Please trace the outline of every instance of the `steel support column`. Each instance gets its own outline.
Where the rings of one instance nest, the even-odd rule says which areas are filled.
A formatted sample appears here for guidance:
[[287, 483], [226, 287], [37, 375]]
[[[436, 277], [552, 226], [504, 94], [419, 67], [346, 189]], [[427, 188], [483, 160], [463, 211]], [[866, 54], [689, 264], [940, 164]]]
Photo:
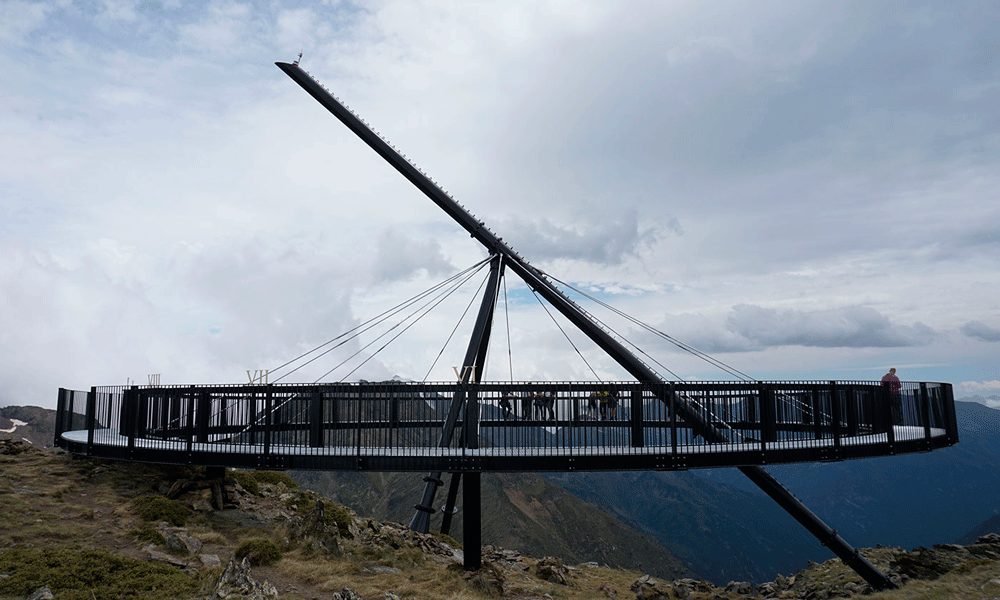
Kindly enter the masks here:
[[[483, 362], [486, 352], [499, 283], [504, 263], [500, 254], [494, 254], [491, 261], [490, 275], [467, 351], [461, 369], [462, 383], [468, 383], [481, 377]], [[442, 483], [442, 472], [433, 472], [423, 479], [426, 483], [420, 503], [414, 507], [416, 511], [408, 527], [414, 531], [426, 533], [430, 530], [430, 516], [435, 510], [433, 506], [437, 489]], [[464, 386], [460, 386], [452, 400], [447, 419], [444, 425], [439, 447], [448, 447], [452, 442], [459, 416], [466, 401]], [[466, 406], [463, 444], [471, 444], [473, 448], [478, 447], [478, 426], [473, 431], [470, 422], [478, 422], [478, 406], [476, 398], [472, 398], [471, 406]], [[465, 522], [465, 530], [469, 528], [470, 519], [466, 517]], [[476, 527], [480, 527], [479, 518], [475, 518]]]
[[463, 490], [463, 505], [465, 509], [463, 528], [464, 564], [465, 570], [478, 570], [482, 565], [481, 548], [482, 544], [481, 523], [481, 472], [471, 472], [464, 475]]

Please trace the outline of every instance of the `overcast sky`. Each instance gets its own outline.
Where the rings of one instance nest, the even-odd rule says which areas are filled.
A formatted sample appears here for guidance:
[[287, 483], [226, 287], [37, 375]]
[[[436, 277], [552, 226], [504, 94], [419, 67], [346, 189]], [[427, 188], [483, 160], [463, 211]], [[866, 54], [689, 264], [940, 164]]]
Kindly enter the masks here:
[[[183, 2], [176, 0], [3, 0], [0, 11], [0, 403], [54, 406], [57, 387], [81, 389], [161, 376], [163, 384], [246, 382], [246, 370], [274, 368], [484, 259], [486, 251], [272, 64], [304, 54], [301, 64], [534, 265], [758, 379], [877, 379], [893, 365], [904, 380], [953, 382], [958, 396], [1000, 394], [1000, 5], [993, 2], [515, 2]], [[371, 329], [283, 381], [387, 378], [451, 380], [462, 356], [476, 305], [445, 343], [484, 278], [483, 270], [418, 323]], [[628, 376], [576, 331], [563, 332], [512, 274], [499, 310], [487, 375], [488, 379], [620, 379]], [[626, 322], [607, 317], [609, 325], [653, 357], [666, 377], [725, 379], [731, 376]], [[398, 340], [354, 368], [405, 328]], [[325, 374], [360, 349], [353, 363]]]

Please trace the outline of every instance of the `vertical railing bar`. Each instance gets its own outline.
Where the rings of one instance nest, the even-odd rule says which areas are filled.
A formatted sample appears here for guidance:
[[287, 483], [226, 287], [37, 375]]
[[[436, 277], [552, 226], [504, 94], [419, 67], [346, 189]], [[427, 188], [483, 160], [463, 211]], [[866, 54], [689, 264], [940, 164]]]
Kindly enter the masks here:
[[68, 394], [68, 407], [67, 411], [68, 415], [68, 423], [64, 431], [73, 431], [74, 427], [75, 401], [76, 391], [67, 390]]
[[315, 389], [311, 395], [310, 412], [309, 420], [310, 424], [310, 447], [314, 448], [318, 448], [322, 446], [322, 417], [322, 393]]
[[919, 387], [919, 392], [922, 399], [921, 406], [924, 430], [924, 436], [927, 450], [932, 449], [931, 438], [930, 400], [925, 382], [920, 382]]
[[767, 388], [766, 384], [761, 382], [756, 385], [756, 389], [758, 401], [758, 411], [760, 422], [760, 448], [762, 463], [766, 455], [767, 447], [767, 443], [771, 437], [771, 431], [772, 407], [768, 401]]
[[270, 468], [270, 456], [272, 440], [271, 441], [272, 427], [273, 395], [273, 384], [268, 383], [265, 388], [265, 400], [263, 422], [263, 452], [261, 468]]
[[57, 407], [56, 424], [53, 441], [55, 446], [60, 446], [61, 435], [65, 430], [65, 419], [66, 415], [65, 408], [67, 394], [67, 390], [60, 387], [58, 392]]
[[124, 390], [122, 404], [120, 412], [123, 418], [122, 420], [126, 430], [127, 440], [127, 455], [129, 460], [133, 460], [135, 453], [135, 441], [138, 425], [138, 386], [132, 386], [131, 389]]
[[895, 428], [896, 422], [895, 410], [891, 394], [887, 386], [880, 385], [876, 388], [876, 395], [881, 401], [883, 418], [887, 424], [886, 430], [888, 450], [890, 455], [895, 454]]
[[[678, 456], [677, 412], [676, 409], [676, 391], [674, 382], [667, 383], [669, 398], [671, 445], [671, 450], [674, 461]], [[656, 384], [661, 386], [664, 384]]]
[[97, 390], [96, 386], [92, 386], [87, 398], [86, 405], [86, 427], [88, 431], [87, 444], [87, 455], [90, 456], [93, 454], [94, 439], [94, 430], [96, 425], [97, 395]]
[[836, 381], [831, 381], [830, 384], [831, 411], [833, 423], [834, 446], [835, 458], [838, 459], [841, 457], [841, 408], [839, 388]]
[[197, 392], [196, 386], [191, 385], [187, 398], [187, 409], [185, 433], [186, 433], [186, 442], [187, 464], [191, 464], [193, 451], [194, 429], [195, 424], [194, 420], [195, 400]]

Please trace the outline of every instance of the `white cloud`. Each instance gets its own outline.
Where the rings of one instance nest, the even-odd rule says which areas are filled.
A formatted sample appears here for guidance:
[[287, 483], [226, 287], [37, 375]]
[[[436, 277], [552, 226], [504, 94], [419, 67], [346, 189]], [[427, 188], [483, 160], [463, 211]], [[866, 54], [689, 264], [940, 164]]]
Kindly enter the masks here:
[[300, 49], [311, 50], [317, 43], [315, 31], [322, 26], [322, 22], [313, 11], [307, 8], [302, 9], [282, 10], [278, 15], [276, 40], [279, 47], [288, 50]]
[[108, 18], [115, 21], [122, 21], [131, 22], [138, 19], [136, 12], [137, 4], [135, 0], [103, 0], [104, 15]]
[[552, 261], [558, 259], [566, 259], [590, 262], [602, 265], [616, 266], [653, 244], [660, 238], [671, 232], [680, 235], [682, 231], [677, 219], [670, 219], [664, 224], [641, 225], [633, 211], [598, 222], [586, 220], [582, 226], [556, 224], [548, 219], [533, 220], [521, 217], [510, 217], [499, 229], [507, 233], [513, 248], [523, 255], [537, 261]]
[[7, 43], [15, 45], [22, 45], [28, 35], [41, 28], [48, 14], [56, 8], [54, 3], [40, 2], [28, 2], [17, 0], [9, 0], [0, 4], [0, 43]]
[[735, 305], [725, 324], [730, 330], [762, 346], [794, 345], [828, 347], [893, 347], [923, 345], [931, 342], [934, 334], [927, 326], [919, 323], [912, 326], [904, 326], [893, 323], [884, 315], [870, 308], [858, 306], [812, 311], [806, 311], [791, 309], [779, 310], [744, 304]]
[[456, 270], [443, 255], [441, 245], [434, 239], [417, 240], [393, 228], [384, 229], [378, 240], [374, 264], [372, 268], [372, 278], [377, 286], [395, 281], [411, 279], [418, 271], [422, 271], [428, 275], [437, 276]]
[[985, 381], [964, 381], [960, 383], [956, 383], [955, 387], [964, 393], [981, 394], [993, 394], [1000, 393], [1000, 380], [989, 380]]
[[[210, 4], [112, 2], [91, 4], [0, 2], [0, 139], [0, 245], [7, 259], [0, 290], [5, 347], [18, 349], [0, 376], [39, 403], [59, 384], [83, 387], [161, 371], [168, 381], [239, 381], [246, 368], [268, 368], [486, 255], [468, 236], [271, 64], [306, 49], [305, 65], [537, 266], [564, 280], [611, 295], [621, 308], [687, 342], [768, 377], [877, 377], [892, 363], [913, 380], [993, 381], [996, 362], [968, 338], [995, 341], [998, 281], [1000, 113], [990, 94], [1000, 76], [991, 54], [997, 9], [988, 5], [927, 15], [875, 5], [706, 5], [702, 3], [511, 2], [482, 5], [400, 2], [278, 5], [217, 0]], [[523, 287], [510, 282], [515, 376], [592, 377]], [[371, 373], [422, 377], [467, 298], [442, 317], [431, 315], [408, 331], [409, 346], [372, 364]], [[636, 338], [683, 377], [715, 375], [657, 338]], [[574, 338], [602, 376], [622, 373], [579, 335]]]
[[961, 331], [967, 336], [987, 342], [996, 342], [1000, 341], [1000, 329], [993, 328], [979, 321], [970, 321], [961, 326]]
[[253, 38], [251, 5], [228, 0], [215, 0], [209, 4], [208, 10], [200, 20], [182, 25], [179, 29], [180, 40], [190, 50], [206, 57], [214, 56], [230, 57], [245, 53], [250, 45], [259, 44]]

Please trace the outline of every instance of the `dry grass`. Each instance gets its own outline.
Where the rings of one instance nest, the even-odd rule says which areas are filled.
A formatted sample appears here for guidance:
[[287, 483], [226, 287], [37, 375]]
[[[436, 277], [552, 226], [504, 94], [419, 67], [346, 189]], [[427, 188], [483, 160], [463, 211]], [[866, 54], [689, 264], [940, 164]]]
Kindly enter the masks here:
[[317, 557], [301, 549], [288, 554], [273, 568], [287, 578], [298, 581], [329, 594], [340, 591], [347, 586], [363, 597], [383, 597], [386, 591], [392, 591], [401, 598], [426, 599], [448, 598], [478, 600], [489, 597], [472, 590], [460, 576], [442, 566], [429, 564], [419, 567], [401, 568], [399, 572], [376, 569], [390, 565], [376, 564], [365, 564], [349, 558], [333, 558]]
[[214, 531], [206, 530], [199, 528], [192, 532], [194, 536], [198, 538], [203, 544], [210, 545], [228, 545], [229, 541], [226, 537], [219, 533]]
[[992, 600], [1000, 598], [1000, 563], [992, 561], [969, 569], [958, 569], [935, 580], [911, 580], [902, 589], [876, 593], [866, 597], [872, 600], [948, 600], [961, 599]]

